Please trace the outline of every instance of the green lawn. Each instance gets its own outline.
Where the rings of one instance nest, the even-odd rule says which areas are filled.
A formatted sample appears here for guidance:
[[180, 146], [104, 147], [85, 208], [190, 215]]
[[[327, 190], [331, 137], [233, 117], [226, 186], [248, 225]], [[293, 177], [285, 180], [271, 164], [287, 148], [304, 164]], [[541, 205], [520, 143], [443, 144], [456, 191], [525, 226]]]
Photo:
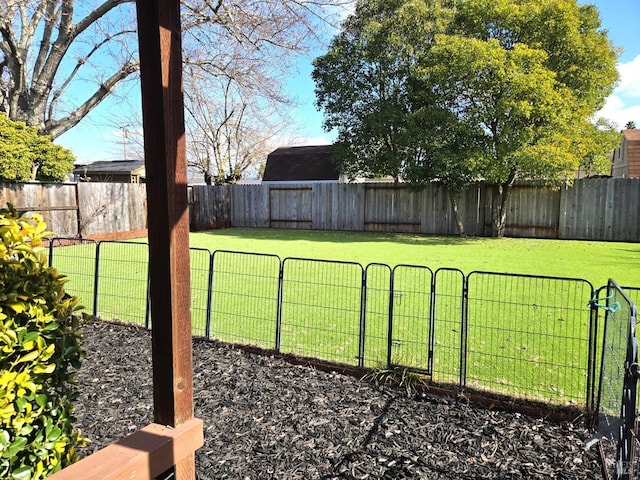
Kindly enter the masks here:
[[[540, 240], [431, 237], [417, 235], [236, 228], [191, 234], [191, 307], [194, 332], [229, 342], [255, 345], [288, 353], [356, 365], [363, 354], [366, 367], [385, 367], [389, 344], [391, 364], [431, 370], [434, 381], [456, 384], [464, 368], [467, 385], [506, 394], [564, 404], [584, 403], [588, 352], [590, 287], [587, 282], [479, 273], [485, 271], [586, 279], [598, 288], [611, 277], [626, 285], [640, 285], [640, 244]], [[99, 246], [98, 315], [143, 324], [146, 312], [147, 246], [137, 242], [104, 242]], [[95, 246], [57, 247], [53, 263], [70, 278], [67, 290], [82, 297], [90, 311], [93, 304]], [[468, 275], [468, 325], [463, 329], [462, 294], [464, 274]], [[463, 330], [467, 332], [466, 357], [460, 359]], [[435, 274], [435, 308], [430, 304]], [[281, 286], [279, 257], [284, 260]], [[389, 294], [393, 268], [393, 297]], [[394, 335], [388, 336], [390, 318]], [[212, 309], [206, 311], [210, 293]], [[366, 271], [366, 289], [361, 286]], [[207, 332], [207, 315], [212, 319]], [[434, 344], [432, 356], [428, 345]]]
[[231, 228], [222, 230], [192, 233], [190, 237], [191, 246], [216, 250], [229, 250], [275, 254], [283, 257], [297, 257], [358, 262], [364, 265], [375, 262], [384, 263], [393, 266], [400, 264], [422, 265], [435, 269], [442, 267], [451, 267], [460, 269], [466, 273], [476, 270], [580, 278], [588, 280], [595, 286], [605, 285], [609, 278], [614, 278], [621, 285], [640, 286], [640, 243], [632, 243], [502, 238], [478, 238], [438, 237], [409, 234], [400, 234], [365, 232], [346, 232], [270, 229]]

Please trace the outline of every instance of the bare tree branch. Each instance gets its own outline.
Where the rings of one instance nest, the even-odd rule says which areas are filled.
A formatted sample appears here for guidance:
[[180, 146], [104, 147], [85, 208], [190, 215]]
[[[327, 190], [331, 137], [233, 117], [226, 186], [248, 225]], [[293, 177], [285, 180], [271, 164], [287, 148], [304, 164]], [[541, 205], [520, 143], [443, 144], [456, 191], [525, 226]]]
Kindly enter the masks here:
[[92, 96], [81, 105], [71, 114], [59, 120], [49, 120], [46, 126], [46, 131], [55, 138], [74, 126], [107, 96], [111, 93], [117, 84], [122, 80], [139, 69], [139, 60], [128, 63], [110, 77], [96, 90]]
[[[10, 117], [39, 127], [40, 132], [57, 136], [74, 126], [138, 69], [137, 46], [133, 33], [134, 15], [131, 0], [6, 0], [0, 3], [0, 109]], [[334, 26], [340, 9], [354, 1], [347, 0], [182, 0], [185, 70], [189, 72], [191, 86], [212, 77], [221, 80], [206, 94], [220, 106], [225, 96], [224, 81], [229, 80], [234, 101], [226, 116], [217, 120], [216, 128], [229, 122], [228, 138], [240, 138], [244, 125], [255, 124], [255, 118], [266, 118], [259, 111], [264, 104], [269, 114], [287, 108], [292, 103], [282, 88], [286, 76], [299, 55], [308, 51], [326, 31]], [[248, 104], [242, 109], [243, 102], [237, 103], [241, 97]]]
[[35, 32], [37, 26], [41, 18], [41, 13], [45, 13], [43, 32], [37, 57], [33, 67], [34, 75], [38, 75], [41, 70], [47, 54], [53, 33], [56, 22], [57, 23], [60, 10], [56, 10], [56, 1], [50, 0], [45, 3], [41, 4], [42, 8], [37, 9], [36, 13], [32, 18], [30, 27], [30, 31]]
[[[109, 35], [100, 42], [96, 44], [92, 50], [86, 54], [83, 58], [79, 59], [76, 65], [72, 71], [67, 77], [59, 89], [53, 92], [52, 98], [49, 105], [49, 109], [47, 118], [51, 119], [54, 115], [54, 111], [58, 100], [75, 77], [82, 66], [89, 61], [92, 56], [99, 51], [101, 47], [112, 41], [115, 37], [135, 33], [135, 30], [125, 30], [113, 35]], [[132, 70], [132, 73], [136, 70]]]

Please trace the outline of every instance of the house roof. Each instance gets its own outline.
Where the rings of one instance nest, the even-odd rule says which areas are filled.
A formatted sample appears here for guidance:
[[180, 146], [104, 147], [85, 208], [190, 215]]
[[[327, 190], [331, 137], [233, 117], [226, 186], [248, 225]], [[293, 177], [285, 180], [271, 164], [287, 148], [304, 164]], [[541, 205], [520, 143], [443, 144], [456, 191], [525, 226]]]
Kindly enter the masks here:
[[74, 169], [74, 174], [87, 175], [111, 175], [136, 174], [144, 174], [144, 161], [140, 160], [117, 160], [113, 161], [101, 161], [83, 165], [76, 165]]
[[321, 145], [317, 146], [282, 147], [275, 150], [268, 155], [266, 164], [262, 179], [264, 181], [338, 181], [339, 173], [332, 163], [333, 145]]

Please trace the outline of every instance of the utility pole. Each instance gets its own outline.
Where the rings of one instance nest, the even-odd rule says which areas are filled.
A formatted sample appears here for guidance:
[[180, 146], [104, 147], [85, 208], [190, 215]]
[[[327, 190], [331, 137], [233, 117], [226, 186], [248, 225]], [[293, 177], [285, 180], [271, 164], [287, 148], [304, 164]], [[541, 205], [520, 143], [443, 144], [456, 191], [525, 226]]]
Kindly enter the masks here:
[[126, 124], [120, 127], [122, 131], [123, 153], [123, 160], [128, 160], [127, 153], [127, 146], [129, 135], [130, 133], [128, 128], [132, 125], [130, 124]]

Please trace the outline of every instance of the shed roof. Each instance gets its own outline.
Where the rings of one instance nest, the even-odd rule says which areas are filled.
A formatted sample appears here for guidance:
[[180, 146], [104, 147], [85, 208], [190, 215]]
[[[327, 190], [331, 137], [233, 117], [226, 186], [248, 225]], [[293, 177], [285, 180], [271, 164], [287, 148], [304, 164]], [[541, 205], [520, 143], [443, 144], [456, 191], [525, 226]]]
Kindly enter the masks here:
[[266, 164], [262, 179], [264, 181], [338, 181], [339, 173], [332, 163], [333, 145], [281, 147], [268, 154]]
[[144, 168], [144, 161], [140, 160], [115, 160], [113, 161], [100, 161], [83, 165], [76, 165], [74, 169], [74, 174], [95, 174], [108, 175], [129, 174], [133, 172], [138, 173], [139, 169]]

